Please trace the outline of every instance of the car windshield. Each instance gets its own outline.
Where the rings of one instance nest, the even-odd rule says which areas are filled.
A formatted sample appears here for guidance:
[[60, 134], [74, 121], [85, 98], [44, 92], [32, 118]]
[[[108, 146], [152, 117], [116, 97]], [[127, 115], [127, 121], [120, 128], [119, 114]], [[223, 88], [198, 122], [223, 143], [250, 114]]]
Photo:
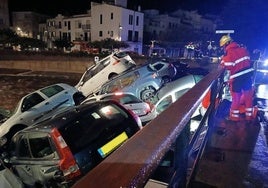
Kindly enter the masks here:
[[111, 99], [116, 101], [122, 104], [126, 104], [141, 103], [142, 101], [136, 97], [132, 95], [128, 94], [120, 94], [118, 95], [111, 95], [103, 97], [103, 99]]

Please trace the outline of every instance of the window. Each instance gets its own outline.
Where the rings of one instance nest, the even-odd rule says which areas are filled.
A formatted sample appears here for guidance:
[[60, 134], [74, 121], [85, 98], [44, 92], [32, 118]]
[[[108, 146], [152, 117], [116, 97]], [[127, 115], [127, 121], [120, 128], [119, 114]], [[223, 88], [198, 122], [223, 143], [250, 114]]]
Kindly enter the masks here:
[[139, 16], [137, 16], [136, 19], [136, 26], [140, 25], [139, 24]]
[[167, 108], [171, 105], [169, 104], [172, 104], [172, 96], [170, 95], [165, 98], [158, 104], [157, 109], [156, 108], [157, 113], [161, 113], [162, 112]]
[[68, 21], [68, 30], [71, 30], [71, 23], [72, 22]]
[[32, 155], [35, 158], [42, 158], [51, 155], [53, 152], [52, 148], [51, 148], [49, 140], [47, 135], [43, 135], [45, 136], [33, 138], [29, 138], [29, 144], [31, 149]]
[[62, 27], [62, 25], [60, 21], [59, 23], [59, 29], [63, 28]]
[[114, 16], [112, 12], [111, 14], [111, 20], [113, 20], [113, 16]]
[[53, 86], [42, 89], [40, 91], [48, 97], [48, 98], [53, 96], [54, 95], [55, 95], [60, 92], [64, 90], [64, 88], [58, 85], [53, 85]]
[[103, 22], [103, 17], [101, 13], [100, 18], [100, 24], [104, 23]]
[[34, 106], [42, 102], [43, 100], [44, 102], [44, 98], [37, 93], [34, 93], [30, 95], [23, 99], [22, 106], [22, 107], [21, 111], [23, 112], [28, 110]]
[[101, 31], [99, 31], [99, 37], [102, 37], [103, 36], [103, 32]]
[[129, 15], [129, 25], [133, 25], [133, 15]]
[[22, 158], [26, 157], [28, 158], [32, 157], [30, 155], [29, 148], [29, 144], [27, 138], [25, 136], [21, 136], [19, 139], [18, 146], [18, 156], [20, 157], [24, 157]]
[[139, 33], [140, 32], [136, 31], [134, 33], [134, 41], [137, 42], [139, 38]]
[[132, 37], [133, 33], [132, 30], [128, 30], [128, 41], [132, 41]]

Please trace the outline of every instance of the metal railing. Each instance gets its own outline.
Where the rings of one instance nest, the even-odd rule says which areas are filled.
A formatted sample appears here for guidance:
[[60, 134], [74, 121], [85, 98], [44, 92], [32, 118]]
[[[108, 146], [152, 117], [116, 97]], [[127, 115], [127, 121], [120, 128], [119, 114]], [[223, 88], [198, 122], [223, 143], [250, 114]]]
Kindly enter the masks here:
[[[207, 125], [209, 134], [210, 117], [214, 110], [215, 99], [221, 95], [221, 87], [223, 84], [223, 79], [224, 71], [221, 69], [216, 69], [212, 71], [178, 100], [170, 106], [135, 135], [92, 170], [74, 185], [73, 188], [94, 187], [106, 187], [115, 188], [132, 187], [134, 188], [145, 187], [161, 163], [165, 156], [170, 150], [174, 151], [174, 158], [173, 171], [167, 184], [167, 187], [188, 187], [192, 178], [195, 174], [195, 167], [198, 163], [199, 158], [207, 141], [206, 136], [198, 146], [199, 148], [191, 167], [188, 166], [189, 163], [188, 158], [193, 152], [193, 146], [196, 146], [196, 142], [200, 137], [200, 133], [203, 127]], [[209, 90], [211, 92], [210, 105], [208, 109], [204, 115], [198, 128], [194, 135], [190, 135], [189, 124], [192, 116], [199, 107], [204, 97]]]

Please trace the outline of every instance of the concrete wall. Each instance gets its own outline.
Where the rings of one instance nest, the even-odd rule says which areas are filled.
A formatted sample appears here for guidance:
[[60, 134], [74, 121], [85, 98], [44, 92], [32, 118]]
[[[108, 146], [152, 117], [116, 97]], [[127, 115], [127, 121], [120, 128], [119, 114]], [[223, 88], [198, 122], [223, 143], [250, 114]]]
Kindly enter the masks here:
[[[44, 71], [61, 72], [80, 73], [84, 73], [85, 70], [95, 62], [92, 60], [85, 61], [84, 59], [82, 60], [71, 60], [65, 60], [67, 61], [60, 60], [56, 60], [46, 59], [45, 56], [43, 60], [0, 60], [0, 68], [17, 69], [23, 69], [35, 71]], [[146, 60], [142, 59], [132, 59], [137, 63], [135, 64], [140, 64], [144, 62]]]
[[94, 62], [92, 61], [59, 61], [53, 60], [55, 61], [48, 60], [50, 61], [42, 60], [1, 60], [0, 63], [0, 68], [17, 69], [23, 69], [35, 71], [47, 71], [64, 72], [79, 73], [83, 73], [86, 69], [89, 66]]

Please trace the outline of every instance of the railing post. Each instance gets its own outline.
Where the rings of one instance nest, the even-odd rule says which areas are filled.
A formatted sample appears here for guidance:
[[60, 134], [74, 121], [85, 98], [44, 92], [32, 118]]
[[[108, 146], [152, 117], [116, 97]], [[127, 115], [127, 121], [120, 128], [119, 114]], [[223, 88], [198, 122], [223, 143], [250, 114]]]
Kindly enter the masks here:
[[188, 122], [188, 123], [183, 130], [180, 136], [179, 135], [175, 142], [174, 161], [174, 167], [175, 173], [173, 177], [171, 182], [169, 184], [169, 188], [179, 188], [186, 187], [187, 181], [188, 158], [188, 149], [190, 138], [190, 122]]

